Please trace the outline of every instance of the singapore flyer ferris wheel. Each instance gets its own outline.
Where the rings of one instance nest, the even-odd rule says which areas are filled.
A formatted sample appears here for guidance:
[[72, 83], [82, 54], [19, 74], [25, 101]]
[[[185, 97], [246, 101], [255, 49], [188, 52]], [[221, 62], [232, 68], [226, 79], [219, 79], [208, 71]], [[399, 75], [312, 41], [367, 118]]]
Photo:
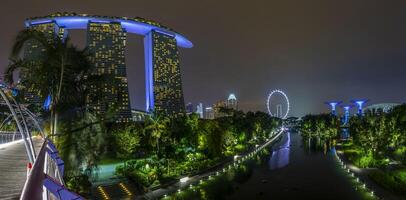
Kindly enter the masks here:
[[[286, 119], [289, 113], [290, 109], [290, 104], [289, 100], [287, 96], [282, 90], [277, 89], [272, 91], [269, 94], [267, 100], [267, 108], [269, 115], [273, 116], [274, 117], [279, 117], [283, 119]], [[278, 94], [282, 96], [286, 104], [286, 112], [284, 112], [282, 111], [282, 107], [279, 103], [279, 105], [277, 105], [277, 112], [275, 113], [274, 114], [271, 110], [272, 98]], [[280, 110], [279, 108], [280, 106]]]

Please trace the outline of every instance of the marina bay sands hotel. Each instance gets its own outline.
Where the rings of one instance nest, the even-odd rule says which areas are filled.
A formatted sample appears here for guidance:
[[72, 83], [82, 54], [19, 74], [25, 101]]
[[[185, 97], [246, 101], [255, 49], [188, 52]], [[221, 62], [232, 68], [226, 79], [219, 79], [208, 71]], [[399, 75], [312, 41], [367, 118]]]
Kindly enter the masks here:
[[[146, 95], [146, 103], [145, 110], [148, 112], [155, 110], [166, 115], [174, 115], [185, 112], [181, 77], [178, 47], [190, 48], [194, 45], [182, 35], [167, 27], [155, 22], [141, 18], [113, 17], [91, 15], [70, 13], [57, 13], [46, 16], [30, 18], [25, 21], [26, 28], [37, 30], [42, 32], [49, 36], [58, 37], [62, 40], [67, 37], [69, 30], [74, 29], [82, 29], [87, 30], [87, 47], [90, 53], [90, 61], [95, 67], [94, 74], [99, 75], [111, 75], [112, 80], [106, 82], [100, 87], [91, 87], [92, 95], [98, 97], [93, 99], [89, 98], [87, 105], [88, 108], [99, 114], [104, 114], [110, 109], [114, 108], [116, 113], [115, 120], [119, 122], [125, 122], [131, 119], [130, 99], [129, 99], [125, 57], [126, 37], [129, 33], [136, 34], [144, 36], [145, 75]], [[34, 43], [30, 43], [24, 55], [34, 54], [42, 48]]]

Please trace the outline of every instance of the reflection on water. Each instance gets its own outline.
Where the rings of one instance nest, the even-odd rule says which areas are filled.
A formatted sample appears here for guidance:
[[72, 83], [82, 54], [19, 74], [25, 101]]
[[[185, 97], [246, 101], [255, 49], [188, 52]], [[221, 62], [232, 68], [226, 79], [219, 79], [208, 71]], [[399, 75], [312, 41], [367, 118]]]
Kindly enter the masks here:
[[[349, 181], [347, 177], [342, 175], [342, 169], [338, 168], [334, 153], [334, 143], [323, 145], [317, 140], [312, 140], [313, 144], [309, 152], [309, 147], [304, 145], [308, 140], [304, 141], [300, 134], [296, 132], [287, 133], [279, 140], [274, 142], [269, 150], [273, 154], [262, 157], [262, 161], [259, 166], [253, 165], [249, 177], [242, 182], [234, 182], [236, 189], [227, 199], [231, 200], [250, 199], [315, 199], [319, 200], [323, 199], [334, 200], [358, 200], [362, 199]], [[319, 149], [313, 147], [319, 144]]]
[[278, 169], [286, 166], [289, 164], [290, 148], [291, 143], [290, 138], [290, 133], [291, 132], [287, 133], [286, 141], [281, 145], [276, 148], [278, 149], [274, 149], [272, 153], [271, 160], [270, 158], [269, 165], [271, 170], [276, 169]]

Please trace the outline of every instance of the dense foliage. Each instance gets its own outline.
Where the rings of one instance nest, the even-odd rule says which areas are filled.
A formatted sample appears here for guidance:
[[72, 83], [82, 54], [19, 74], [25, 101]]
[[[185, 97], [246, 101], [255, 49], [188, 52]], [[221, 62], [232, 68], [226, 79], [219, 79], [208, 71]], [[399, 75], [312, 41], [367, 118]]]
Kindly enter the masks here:
[[[346, 158], [355, 165], [361, 168], [367, 168], [372, 167], [376, 168], [367, 175], [378, 184], [387, 189], [402, 195], [406, 194], [406, 169], [404, 166], [406, 162], [406, 104], [392, 108], [390, 112], [386, 113], [381, 110], [374, 110], [365, 112], [363, 116], [354, 116], [350, 118], [349, 126], [341, 126], [341, 129], [348, 128], [350, 136], [347, 140], [343, 140], [341, 145], [337, 148], [344, 153]], [[340, 129], [340, 122], [335, 116], [324, 114], [318, 115], [309, 115], [302, 118], [301, 131], [303, 137], [309, 141], [313, 138], [326, 142], [332, 139], [342, 139], [339, 137]]]
[[[97, 165], [100, 153], [103, 152], [104, 140], [107, 139], [103, 135], [107, 130], [103, 128], [105, 123], [97, 119], [91, 112], [87, 112], [85, 105], [86, 99], [89, 98], [89, 91], [90, 85], [94, 85], [101, 82], [104, 77], [90, 74], [95, 67], [88, 61], [88, 54], [86, 49], [79, 49], [70, 43], [69, 37], [62, 40], [58, 36], [53, 37], [32, 29], [24, 29], [17, 36], [13, 46], [10, 58], [10, 63], [5, 72], [5, 80], [10, 86], [20, 89], [16, 98], [19, 102], [27, 103], [30, 110], [35, 112], [43, 117], [44, 127], [47, 136], [55, 142], [65, 163], [65, 178], [69, 186], [78, 191], [89, 192], [89, 182], [86, 178]], [[24, 93], [28, 92], [32, 94], [41, 102], [49, 100], [49, 106], [44, 110], [42, 106], [32, 102], [25, 102]], [[28, 43], [37, 48], [31, 54], [26, 54]], [[18, 81], [14, 79], [17, 72], [20, 75]], [[83, 189], [77, 189], [79, 184]]]
[[325, 142], [337, 138], [339, 134], [340, 126], [338, 118], [336, 116], [328, 114], [322, 114], [318, 115], [307, 115], [302, 118], [301, 129], [300, 129], [302, 136], [306, 139], [316, 138], [320, 140]]
[[376, 159], [383, 158], [388, 156], [395, 157], [405, 163], [406, 159], [406, 149], [404, 148], [406, 145], [406, 105], [402, 105], [395, 108], [389, 113], [385, 113], [379, 110], [369, 111], [362, 117], [353, 117], [350, 121], [350, 131], [353, 138], [354, 144], [361, 148], [364, 154], [369, 155]]
[[263, 142], [276, 127], [280, 124], [279, 120], [261, 112], [251, 113], [253, 112], [245, 113], [238, 111], [232, 111], [234, 114], [212, 120], [200, 119], [195, 114], [187, 115], [183, 115], [171, 118], [159, 116], [152, 116], [146, 119], [145, 122], [137, 124], [131, 123], [115, 128], [113, 133], [117, 148], [117, 155], [128, 160], [116, 169], [118, 174], [129, 178], [141, 187], [145, 188], [170, 181], [180, 176], [195, 173], [218, 163], [223, 159], [248, 150], [256, 144]]

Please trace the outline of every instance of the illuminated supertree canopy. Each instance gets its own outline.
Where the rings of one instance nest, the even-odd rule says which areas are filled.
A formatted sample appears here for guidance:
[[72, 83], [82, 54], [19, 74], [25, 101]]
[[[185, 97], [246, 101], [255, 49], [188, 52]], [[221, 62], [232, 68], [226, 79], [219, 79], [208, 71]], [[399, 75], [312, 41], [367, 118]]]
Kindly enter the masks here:
[[325, 102], [325, 104], [329, 105], [331, 110], [331, 113], [334, 115], [338, 114], [336, 112], [336, 108], [340, 103], [341, 105], [342, 101], [328, 101], [330, 102]]
[[285, 101], [287, 106], [286, 113], [285, 112], [282, 116], [282, 119], [286, 119], [289, 113], [290, 109], [290, 104], [289, 100], [287, 96], [282, 90], [277, 89], [272, 91], [271, 92], [268, 96], [267, 101], [267, 108], [269, 115], [276, 117], [276, 115], [272, 113], [271, 109], [272, 97], [277, 94], [280, 94], [283, 98]]
[[369, 100], [362, 99], [358, 99], [356, 100], [352, 100], [352, 102], [356, 104], [358, 108], [358, 114], [362, 115], [363, 105]]
[[329, 105], [332, 111], [335, 111], [337, 106], [343, 102], [341, 101], [328, 101], [330, 102], [325, 102], [325, 104]]

